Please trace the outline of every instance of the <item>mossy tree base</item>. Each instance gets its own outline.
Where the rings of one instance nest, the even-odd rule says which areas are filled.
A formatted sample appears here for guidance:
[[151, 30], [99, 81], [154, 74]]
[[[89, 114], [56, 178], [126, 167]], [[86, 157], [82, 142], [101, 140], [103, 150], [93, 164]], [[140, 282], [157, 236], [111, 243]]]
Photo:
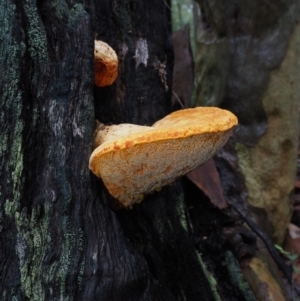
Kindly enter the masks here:
[[[107, 123], [127, 122], [150, 125], [171, 111], [171, 81], [173, 55], [170, 35], [169, 10], [165, 2], [160, 0], [148, 1], [89, 1], [3, 0], [0, 4], [0, 61], [1, 67], [0, 92], [0, 169], [1, 173], [0, 184], [0, 300], [38, 301], [63, 300], [192, 300], [254, 300], [254, 296], [241, 275], [236, 261], [230, 259], [229, 247], [223, 242], [221, 229], [225, 225], [234, 225], [234, 221], [215, 209], [201, 192], [195, 199], [187, 193], [192, 189], [177, 182], [145, 198], [144, 202], [130, 210], [114, 212], [109, 207], [109, 196], [102, 183], [89, 172], [88, 168], [95, 118]], [[119, 77], [112, 86], [104, 88], [94, 87], [93, 60], [93, 42], [95, 37], [106, 42], [115, 49], [120, 60]]]

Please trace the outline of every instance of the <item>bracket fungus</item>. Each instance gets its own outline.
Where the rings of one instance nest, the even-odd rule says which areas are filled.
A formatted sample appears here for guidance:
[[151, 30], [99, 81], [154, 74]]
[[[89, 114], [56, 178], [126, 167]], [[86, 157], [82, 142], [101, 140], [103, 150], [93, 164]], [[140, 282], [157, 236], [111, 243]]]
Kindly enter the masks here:
[[118, 74], [118, 58], [116, 52], [106, 43], [95, 39], [94, 50], [94, 54], [95, 76], [95, 86], [102, 87], [110, 85], [114, 82]]
[[95, 135], [95, 148], [90, 158], [89, 167], [96, 176], [101, 178], [110, 194], [117, 199], [126, 207], [139, 202], [143, 199], [143, 195], [152, 192], [161, 187], [171, 183], [176, 179], [199, 166], [211, 157], [226, 143], [238, 121], [235, 115], [228, 111], [212, 107], [199, 107], [191, 109], [187, 109], [174, 112], [155, 123], [151, 127], [129, 124], [124, 124], [107, 126], [100, 124]]

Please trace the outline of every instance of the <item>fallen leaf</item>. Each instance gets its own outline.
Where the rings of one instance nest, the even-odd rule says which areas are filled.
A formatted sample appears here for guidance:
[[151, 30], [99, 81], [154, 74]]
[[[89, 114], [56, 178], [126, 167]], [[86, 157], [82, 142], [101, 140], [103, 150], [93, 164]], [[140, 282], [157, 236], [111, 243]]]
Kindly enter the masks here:
[[295, 186], [296, 188], [300, 188], [300, 179], [297, 178], [295, 181]]
[[188, 179], [191, 181], [208, 196], [213, 204], [219, 208], [222, 209], [226, 208], [228, 205], [224, 197], [222, 188], [220, 178], [213, 159], [211, 158], [206, 162], [202, 165], [187, 174]]

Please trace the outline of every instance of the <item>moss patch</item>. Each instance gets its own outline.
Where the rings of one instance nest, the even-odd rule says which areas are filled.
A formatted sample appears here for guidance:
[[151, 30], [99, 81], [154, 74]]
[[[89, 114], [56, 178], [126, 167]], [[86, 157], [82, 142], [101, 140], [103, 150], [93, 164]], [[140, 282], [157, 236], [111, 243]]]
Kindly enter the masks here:
[[222, 300], [221, 297], [218, 292], [217, 285], [217, 281], [215, 277], [213, 275], [207, 268], [204, 262], [200, 253], [198, 251], [197, 253], [198, 259], [204, 273], [210, 285], [210, 288], [215, 300], [217, 301], [221, 301]]

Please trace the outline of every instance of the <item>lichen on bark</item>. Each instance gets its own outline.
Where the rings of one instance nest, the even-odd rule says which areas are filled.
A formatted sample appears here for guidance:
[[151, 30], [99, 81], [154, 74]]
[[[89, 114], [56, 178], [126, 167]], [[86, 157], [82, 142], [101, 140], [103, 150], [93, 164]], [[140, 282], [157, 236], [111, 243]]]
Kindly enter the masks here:
[[[0, 89], [1, 100], [0, 105], [0, 172], [2, 176], [0, 183], [0, 235], [4, 238], [3, 236], [6, 231], [12, 231], [6, 240], [7, 246], [2, 248], [2, 257], [6, 256], [6, 262], [1, 264], [0, 270], [7, 273], [10, 266], [15, 264], [17, 257], [16, 251], [12, 246], [17, 245], [17, 240], [15, 220], [15, 214], [19, 210], [23, 181], [22, 176], [24, 167], [22, 150], [23, 142], [22, 136], [24, 127], [22, 116], [23, 103], [22, 102], [22, 91], [19, 86], [20, 79], [21, 61], [25, 48], [20, 27], [16, 18], [16, 6], [9, 1], [2, 1], [0, 5], [0, 17], [2, 21], [2, 25], [0, 28], [0, 66], [1, 70]], [[16, 299], [23, 295], [18, 289], [20, 273], [17, 272], [13, 275], [8, 274], [6, 279], [1, 280], [0, 289], [1, 299], [5, 300], [9, 296]]]

